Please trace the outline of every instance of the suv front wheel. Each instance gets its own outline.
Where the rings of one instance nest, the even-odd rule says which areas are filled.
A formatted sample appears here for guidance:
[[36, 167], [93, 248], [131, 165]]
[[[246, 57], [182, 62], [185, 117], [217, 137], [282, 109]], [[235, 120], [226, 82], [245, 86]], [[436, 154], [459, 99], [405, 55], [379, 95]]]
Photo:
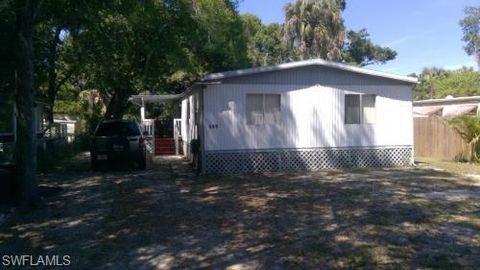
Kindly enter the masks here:
[[92, 158], [91, 161], [91, 170], [94, 171], [99, 171], [100, 169], [100, 163]]
[[146, 157], [143, 157], [138, 160], [138, 165], [140, 170], [145, 170], [146, 168]]

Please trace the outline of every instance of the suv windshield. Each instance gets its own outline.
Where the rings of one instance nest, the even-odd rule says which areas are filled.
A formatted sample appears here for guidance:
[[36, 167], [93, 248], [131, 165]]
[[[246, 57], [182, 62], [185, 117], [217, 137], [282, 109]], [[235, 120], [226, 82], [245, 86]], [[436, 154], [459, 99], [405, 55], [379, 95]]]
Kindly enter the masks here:
[[140, 131], [137, 124], [133, 122], [105, 122], [107, 123], [102, 123], [99, 127], [96, 133], [96, 136], [140, 136]]

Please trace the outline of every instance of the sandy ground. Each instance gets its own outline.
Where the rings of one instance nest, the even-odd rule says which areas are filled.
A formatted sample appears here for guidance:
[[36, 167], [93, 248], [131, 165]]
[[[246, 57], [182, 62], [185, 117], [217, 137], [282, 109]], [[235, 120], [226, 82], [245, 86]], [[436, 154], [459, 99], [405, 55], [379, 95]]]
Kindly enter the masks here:
[[46, 208], [29, 212], [15, 212], [0, 228], [0, 254], [71, 255], [73, 269], [186, 269], [353, 269], [431, 269], [480, 268], [480, 187], [474, 179], [428, 168], [374, 169], [301, 173], [282, 173], [221, 177], [196, 177], [183, 160], [176, 158], [156, 159], [148, 171], [137, 171], [129, 167], [98, 172], [89, 172], [87, 156], [82, 156], [55, 172], [41, 176], [43, 186], [62, 187], [61, 191], [46, 197]]

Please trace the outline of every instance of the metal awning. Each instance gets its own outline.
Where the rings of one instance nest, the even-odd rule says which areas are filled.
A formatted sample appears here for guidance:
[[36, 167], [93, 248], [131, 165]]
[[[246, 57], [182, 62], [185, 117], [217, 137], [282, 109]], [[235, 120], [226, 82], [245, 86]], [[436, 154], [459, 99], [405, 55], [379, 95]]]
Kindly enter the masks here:
[[159, 103], [169, 101], [174, 101], [179, 100], [181, 99], [183, 95], [181, 94], [174, 94], [172, 95], [134, 95], [129, 98], [129, 101], [139, 106], [142, 106], [142, 104], [149, 103]]

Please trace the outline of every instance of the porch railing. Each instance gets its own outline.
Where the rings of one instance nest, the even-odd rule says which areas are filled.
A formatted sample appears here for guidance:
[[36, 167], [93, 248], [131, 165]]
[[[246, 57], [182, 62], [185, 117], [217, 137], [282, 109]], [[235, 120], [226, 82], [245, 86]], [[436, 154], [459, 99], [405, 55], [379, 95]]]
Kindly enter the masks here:
[[153, 119], [144, 119], [141, 124], [142, 126], [143, 131], [146, 136], [147, 141], [146, 148], [147, 146], [147, 151], [152, 154], [155, 154], [155, 120]]

